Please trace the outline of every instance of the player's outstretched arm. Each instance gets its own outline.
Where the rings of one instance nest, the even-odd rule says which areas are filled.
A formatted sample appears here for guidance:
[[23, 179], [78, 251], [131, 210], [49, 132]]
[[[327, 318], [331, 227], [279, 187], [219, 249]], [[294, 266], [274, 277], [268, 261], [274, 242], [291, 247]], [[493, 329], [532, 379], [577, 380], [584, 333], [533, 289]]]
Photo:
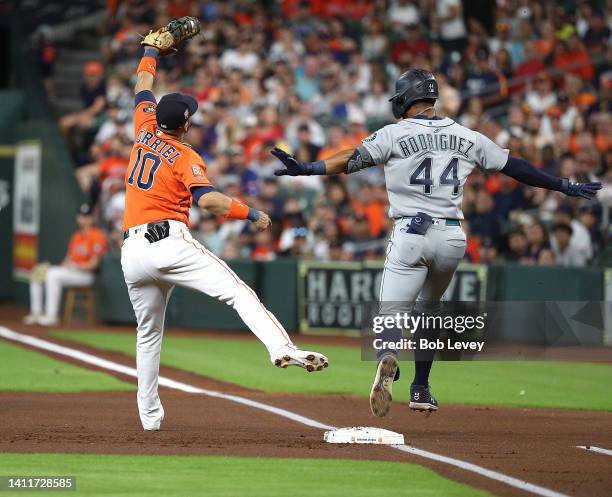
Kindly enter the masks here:
[[528, 185], [562, 192], [566, 195], [574, 197], [582, 197], [588, 199], [593, 199], [602, 186], [600, 182], [577, 183], [570, 182], [568, 178], [560, 178], [541, 171], [525, 160], [514, 157], [509, 157], [507, 162], [501, 172], [515, 179], [520, 182]]
[[267, 230], [271, 225], [271, 221], [268, 215], [262, 211], [259, 211], [239, 201], [214, 190], [212, 187], [201, 187], [203, 190], [196, 189], [193, 194], [198, 206], [211, 212], [216, 215], [224, 216], [233, 219], [246, 219], [252, 222], [254, 227], [259, 231]]
[[349, 162], [359, 149], [348, 149], [340, 151], [327, 159], [309, 163], [299, 161], [291, 155], [278, 148], [275, 148], [270, 152], [281, 161], [285, 167], [274, 172], [276, 176], [288, 175], [293, 176], [318, 175], [330, 175], [339, 174], [345, 172], [353, 172], [348, 169]]
[[137, 70], [137, 75], [134, 93], [137, 94], [142, 91], [151, 91], [152, 89], [155, 76], [158, 52], [156, 48], [149, 46], [145, 46], [144, 53]]

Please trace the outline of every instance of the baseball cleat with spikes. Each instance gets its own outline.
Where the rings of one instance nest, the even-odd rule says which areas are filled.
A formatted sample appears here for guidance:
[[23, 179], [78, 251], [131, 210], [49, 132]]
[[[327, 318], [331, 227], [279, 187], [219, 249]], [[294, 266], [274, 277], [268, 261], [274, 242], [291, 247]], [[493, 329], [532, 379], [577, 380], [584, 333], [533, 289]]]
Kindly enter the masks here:
[[274, 364], [280, 368], [286, 368], [290, 366], [295, 366], [300, 367], [309, 372], [320, 371], [329, 366], [328, 359], [322, 354], [315, 352], [296, 349], [297, 350], [290, 351], [275, 359]]
[[411, 385], [410, 390], [410, 400], [409, 409], [430, 413], [438, 410], [438, 403], [431, 393], [429, 387], [430, 386], [415, 385]]
[[398, 370], [398, 363], [396, 358], [393, 354], [389, 354], [382, 357], [377, 367], [376, 374], [371, 391], [370, 398], [370, 402], [371, 412], [378, 417], [384, 417], [388, 413], [392, 399], [392, 389], [393, 383], [396, 378]]

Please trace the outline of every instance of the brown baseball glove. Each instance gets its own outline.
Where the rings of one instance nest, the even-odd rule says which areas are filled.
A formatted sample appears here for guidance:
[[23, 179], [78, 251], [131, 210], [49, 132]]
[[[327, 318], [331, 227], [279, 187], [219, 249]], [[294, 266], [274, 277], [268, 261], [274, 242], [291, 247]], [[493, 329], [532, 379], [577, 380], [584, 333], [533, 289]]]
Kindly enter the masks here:
[[144, 37], [141, 43], [142, 45], [154, 47], [158, 50], [160, 55], [165, 55], [176, 51], [178, 46], [184, 41], [193, 37], [199, 33], [201, 28], [199, 20], [194, 17], [187, 16], [181, 18], [172, 20], [168, 25], [150, 33]]

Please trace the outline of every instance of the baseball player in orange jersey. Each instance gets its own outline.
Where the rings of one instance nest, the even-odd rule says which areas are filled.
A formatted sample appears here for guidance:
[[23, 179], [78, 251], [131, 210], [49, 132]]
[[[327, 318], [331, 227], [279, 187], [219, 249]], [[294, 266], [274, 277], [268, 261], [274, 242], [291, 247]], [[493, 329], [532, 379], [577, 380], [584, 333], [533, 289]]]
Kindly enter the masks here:
[[206, 176], [206, 167], [201, 157], [181, 140], [189, 127], [191, 116], [197, 111], [197, 102], [192, 97], [175, 93], [164, 96], [158, 103], [151, 91], [155, 75], [158, 50], [147, 45], [145, 37], [145, 53], [138, 67], [134, 109], [135, 141], [125, 178], [126, 200], [124, 219], [124, 241], [121, 260], [124, 276], [137, 320], [137, 339], [138, 405], [141, 422], [144, 430], [158, 430], [164, 417], [164, 411], [158, 395], [158, 380], [160, 353], [166, 307], [174, 286], [178, 285], [196, 290], [216, 298], [232, 306], [255, 335], [264, 343], [274, 364], [279, 367], [298, 366], [310, 371], [319, 371], [328, 366], [328, 359], [320, 353], [300, 350], [294, 345], [282, 325], [264, 306], [253, 291], [223, 262], [192, 237], [188, 228], [188, 213], [193, 200], [202, 208], [231, 219], [248, 219], [258, 231], [270, 229], [271, 221], [267, 215], [215, 190]]

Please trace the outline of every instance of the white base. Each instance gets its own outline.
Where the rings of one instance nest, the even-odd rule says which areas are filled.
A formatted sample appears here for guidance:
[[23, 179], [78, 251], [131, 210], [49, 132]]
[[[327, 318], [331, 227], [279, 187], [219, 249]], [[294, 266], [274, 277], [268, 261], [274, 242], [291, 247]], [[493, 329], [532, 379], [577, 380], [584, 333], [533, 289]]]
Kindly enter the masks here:
[[347, 427], [324, 432], [324, 441], [328, 443], [361, 444], [374, 444], [397, 445], [404, 444], [404, 438], [403, 434], [394, 432], [380, 428], [370, 427]]

